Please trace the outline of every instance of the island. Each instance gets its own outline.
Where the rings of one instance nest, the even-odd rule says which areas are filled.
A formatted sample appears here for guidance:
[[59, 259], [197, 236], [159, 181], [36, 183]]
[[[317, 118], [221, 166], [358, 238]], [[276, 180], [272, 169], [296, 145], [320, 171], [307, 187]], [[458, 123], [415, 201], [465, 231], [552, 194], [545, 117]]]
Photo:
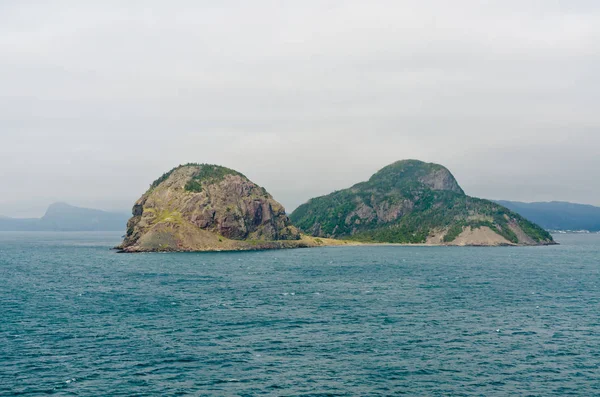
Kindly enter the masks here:
[[178, 166], [157, 179], [135, 204], [132, 213], [133, 217], [128, 221], [126, 234], [123, 243], [116, 248], [123, 252], [192, 251], [225, 251], [294, 248], [349, 244], [347, 242], [302, 235], [289, 219], [283, 206], [272, 197], [264, 188], [259, 186], [237, 171], [217, 165], [191, 163]]
[[414, 160], [402, 160], [387, 166], [376, 173], [367, 181], [322, 197], [312, 199], [295, 210], [290, 217], [294, 224], [302, 231], [314, 237], [345, 239], [362, 242], [473, 246], [551, 245], [556, 243], [546, 230], [504, 207], [490, 201], [467, 196], [450, 171], [441, 165]]
[[312, 199], [298, 208], [288, 217], [283, 206], [264, 189], [239, 172], [219, 165], [190, 163], [176, 167], [156, 180], [134, 205], [123, 243], [116, 248], [123, 252], [172, 252], [252, 250], [374, 244], [466, 245], [474, 246], [549, 245], [555, 243], [551, 235], [543, 229], [504, 207], [489, 201], [466, 196], [452, 174], [444, 166], [413, 160], [396, 162], [379, 171], [368, 181], [328, 195]]

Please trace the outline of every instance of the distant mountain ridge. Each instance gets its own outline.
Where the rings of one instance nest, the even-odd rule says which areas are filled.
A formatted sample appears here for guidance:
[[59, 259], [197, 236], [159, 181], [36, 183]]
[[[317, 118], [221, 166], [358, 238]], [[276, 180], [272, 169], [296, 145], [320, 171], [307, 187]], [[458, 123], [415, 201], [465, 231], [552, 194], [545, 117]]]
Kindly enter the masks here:
[[571, 231], [586, 230], [592, 232], [596, 232], [600, 231], [600, 207], [589, 205], [555, 201], [551, 202], [537, 202], [529, 203], [500, 200], [495, 201], [495, 202], [508, 208], [524, 217], [548, 230], [573, 230]]
[[0, 217], [0, 231], [125, 231], [128, 218], [128, 214], [124, 213], [109, 212], [95, 209], [77, 207], [64, 203], [54, 203], [49, 206], [44, 216], [40, 218], [18, 218]]

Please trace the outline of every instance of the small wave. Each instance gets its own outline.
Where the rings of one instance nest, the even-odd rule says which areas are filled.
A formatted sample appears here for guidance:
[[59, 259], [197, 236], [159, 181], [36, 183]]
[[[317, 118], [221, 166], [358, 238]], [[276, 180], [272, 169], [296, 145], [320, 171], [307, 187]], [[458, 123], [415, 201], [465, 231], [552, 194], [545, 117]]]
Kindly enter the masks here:
[[522, 335], [524, 336], [537, 335], [537, 333], [533, 331], [516, 331], [511, 334], [513, 335]]

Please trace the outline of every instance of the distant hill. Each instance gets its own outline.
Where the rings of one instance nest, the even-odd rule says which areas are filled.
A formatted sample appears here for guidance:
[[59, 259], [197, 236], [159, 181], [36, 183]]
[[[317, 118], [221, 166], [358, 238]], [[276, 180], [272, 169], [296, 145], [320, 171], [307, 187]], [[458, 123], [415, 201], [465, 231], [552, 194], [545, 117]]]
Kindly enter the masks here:
[[489, 201], [467, 196], [448, 169], [440, 165], [413, 160], [404, 160], [392, 164], [375, 173], [368, 181], [359, 183], [347, 189], [337, 191], [325, 196], [314, 198], [297, 208], [289, 218], [304, 232], [316, 237], [349, 239], [362, 242], [447, 244], [452, 245], [527, 245], [554, 244], [553, 238], [545, 230], [506, 208]]
[[124, 213], [115, 213], [92, 209], [76, 207], [65, 203], [55, 203], [50, 205], [45, 214], [42, 218], [16, 218], [0, 217], [0, 231], [125, 231], [127, 222], [129, 215]]
[[566, 202], [540, 202], [528, 203], [498, 200], [496, 202], [508, 208], [533, 222], [538, 224], [546, 229], [553, 230], [586, 230], [594, 232], [600, 231], [600, 207]]
[[39, 230], [39, 226], [40, 218], [27, 218], [29, 219], [22, 218], [18, 218], [0, 217], [0, 231], [30, 231]]

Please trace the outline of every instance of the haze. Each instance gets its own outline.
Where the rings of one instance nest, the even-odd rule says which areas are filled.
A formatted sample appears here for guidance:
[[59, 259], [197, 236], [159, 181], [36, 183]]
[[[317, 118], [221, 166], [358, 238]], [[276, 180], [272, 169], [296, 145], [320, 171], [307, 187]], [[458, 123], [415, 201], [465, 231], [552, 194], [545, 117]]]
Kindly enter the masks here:
[[18, 1], [0, 2], [0, 168], [2, 174], [1, 215], [38, 217], [53, 200], [108, 210], [128, 210], [154, 179], [181, 162], [211, 162], [237, 169], [268, 190], [290, 211], [307, 199], [365, 180], [378, 169], [396, 160], [413, 158], [440, 163], [450, 168], [467, 194], [485, 198], [529, 201], [561, 200], [600, 205], [600, 76], [600, 4], [596, 1], [474, 1], [302, 1], [97, 1]]

